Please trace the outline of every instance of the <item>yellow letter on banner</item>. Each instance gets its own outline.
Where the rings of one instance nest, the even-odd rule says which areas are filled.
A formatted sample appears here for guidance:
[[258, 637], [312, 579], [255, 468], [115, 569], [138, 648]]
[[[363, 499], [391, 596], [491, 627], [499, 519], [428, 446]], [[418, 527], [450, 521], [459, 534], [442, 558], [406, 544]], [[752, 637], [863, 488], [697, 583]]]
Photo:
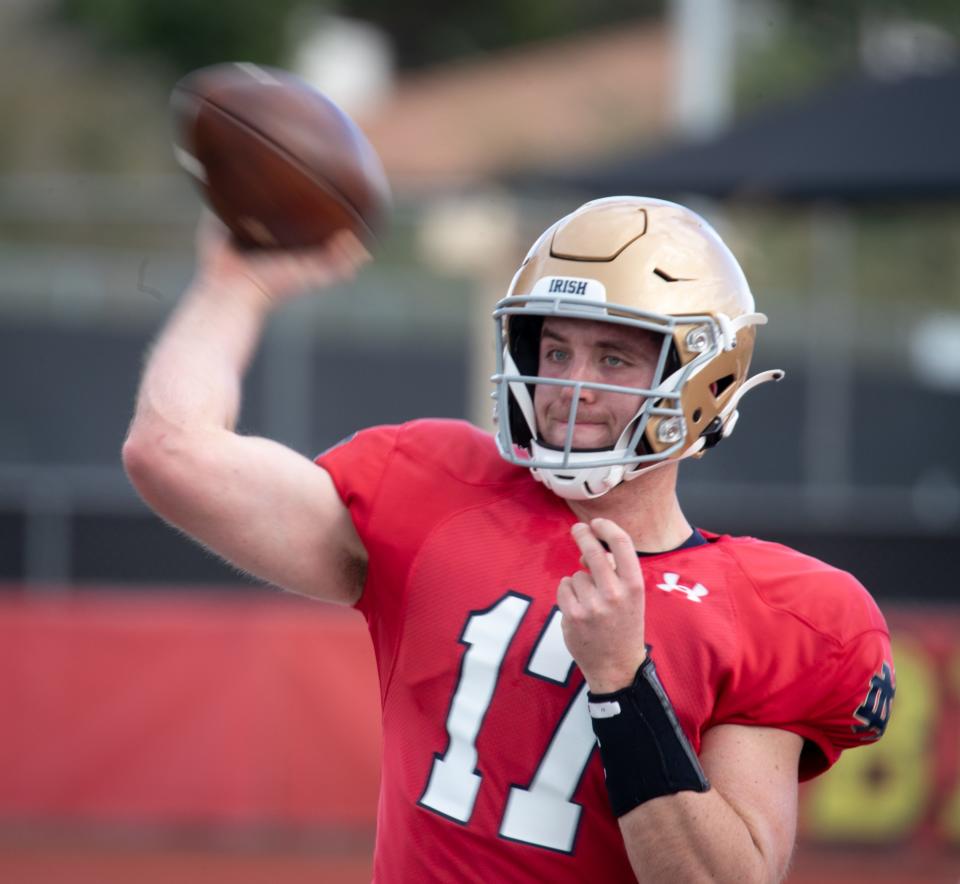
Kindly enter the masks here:
[[[940, 820], [940, 829], [946, 839], [953, 844], [960, 844], [960, 780], [957, 781], [952, 792], [945, 803]], [[954, 701], [960, 700], [960, 648], [956, 648], [952, 657], [947, 674], [947, 682], [951, 690]]]
[[893, 651], [896, 674], [896, 693], [889, 725], [883, 738], [875, 744], [846, 751], [833, 769], [812, 784], [807, 794], [804, 809], [805, 833], [818, 840], [842, 842], [884, 842], [909, 836], [930, 799], [933, 775], [931, 765], [935, 702], [937, 690], [936, 675], [928, 655], [915, 641], [893, 641]]

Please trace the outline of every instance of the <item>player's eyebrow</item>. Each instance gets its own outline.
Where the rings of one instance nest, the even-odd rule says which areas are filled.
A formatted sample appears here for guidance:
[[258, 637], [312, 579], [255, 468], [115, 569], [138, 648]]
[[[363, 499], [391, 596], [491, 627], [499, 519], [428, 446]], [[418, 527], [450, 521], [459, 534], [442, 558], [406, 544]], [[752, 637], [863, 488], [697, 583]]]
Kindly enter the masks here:
[[549, 327], [544, 327], [541, 333], [541, 340], [547, 338], [560, 343], [569, 343], [568, 339], [564, 337], [560, 334], [549, 329]]
[[[629, 352], [633, 352], [644, 349], [642, 343], [638, 340], [634, 340], [632, 336], [622, 338], [610, 339], [599, 339], [591, 342], [590, 346], [603, 349], [614, 349]], [[562, 344], [570, 344], [569, 339], [545, 325], [541, 333], [541, 342], [545, 339]]]

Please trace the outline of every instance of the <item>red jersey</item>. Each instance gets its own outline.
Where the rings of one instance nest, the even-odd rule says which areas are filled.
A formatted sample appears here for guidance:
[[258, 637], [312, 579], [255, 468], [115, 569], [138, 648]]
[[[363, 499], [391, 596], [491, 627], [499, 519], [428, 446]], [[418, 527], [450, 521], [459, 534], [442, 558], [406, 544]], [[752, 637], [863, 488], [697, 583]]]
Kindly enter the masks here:
[[[364, 431], [317, 459], [330, 473], [370, 557], [365, 588], [358, 605], [370, 628], [380, 674], [384, 745], [374, 878], [387, 882], [631, 882], [635, 881], [607, 795], [585, 699], [586, 686], [563, 642], [555, 593], [560, 579], [580, 569], [578, 550], [569, 533], [576, 518], [565, 502], [533, 479], [529, 472], [500, 460], [492, 437], [463, 422], [428, 420]], [[709, 543], [641, 559], [646, 585], [646, 642], [685, 732], [698, 752], [704, 732], [718, 724], [760, 725], [793, 731], [805, 739], [800, 778], [813, 777], [834, 763], [843, 749], [879, 737], [885, 723], [892, 683], [888, 629], [872, 598], [850, 575], [775, 543], [704, 533]]]

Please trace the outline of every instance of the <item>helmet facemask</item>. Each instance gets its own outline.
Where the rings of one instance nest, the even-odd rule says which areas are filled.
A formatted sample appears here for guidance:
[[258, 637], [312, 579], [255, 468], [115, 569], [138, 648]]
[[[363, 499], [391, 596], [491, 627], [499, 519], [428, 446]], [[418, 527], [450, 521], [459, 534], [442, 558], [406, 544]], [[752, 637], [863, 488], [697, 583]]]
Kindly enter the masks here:
[[[514, 296], [499, 302], [494, 314], [499, 339], [505, 344], [498, 352], [495, 397], [498, 403], [497, 443], [502, 456], [512, 463], [527, 467], [560, 496], [573, 499], [595, 498], [647, 468], [673, 460], [687, 446], [687, 424], [683, 412], [682, 392], [686, 383], [711, 362], [718, 352], [723, 333], [711, 315], [673, 317], [573, 298], [534, 296]], [[658, 355], [652, 379], [647, 387], [630, 387], [573, 379], [544, 377], [539, 370], [540, 334], [546, 317], [600, 321], [634, 329], [656, 338]], [[626, 423], [614, 445], [604, 448], [577, 448], [573, 442], [582, 389], [637, 398], [639, 407]], [[567, 434], [561, 446], [545, 441], [537, 425], [535, 402], [538, 385], [570, 388]], [[692, 349], [688, 359], [681, 359], [676, 342], [682, 331]]]

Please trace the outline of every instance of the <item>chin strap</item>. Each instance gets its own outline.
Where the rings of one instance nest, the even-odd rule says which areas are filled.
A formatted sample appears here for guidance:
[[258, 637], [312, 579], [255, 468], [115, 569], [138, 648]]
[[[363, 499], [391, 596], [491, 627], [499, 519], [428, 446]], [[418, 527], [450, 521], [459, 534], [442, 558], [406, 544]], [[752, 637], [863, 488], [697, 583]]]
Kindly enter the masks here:
[[[570, 452], [567, 457], [567, 465], [561, 466], [563, 453], [542, 446], [535, 440], [531, 441], [531, 451], [535, 459], [542, 461], [556, 460], [556, 465], [530, 468], [533, 476], [548, 487], [552, 492], [565, 499], [581, 500], [592, 499], [603, 495], [621, 482], [625, 473], [625, 466], [620, 464], [607, 466], [594, 467], [588, 466], [595, 455], [588, 452]], [[611, 449], [610, 456], [622, 453], [625, 457], [629, 452]]]

